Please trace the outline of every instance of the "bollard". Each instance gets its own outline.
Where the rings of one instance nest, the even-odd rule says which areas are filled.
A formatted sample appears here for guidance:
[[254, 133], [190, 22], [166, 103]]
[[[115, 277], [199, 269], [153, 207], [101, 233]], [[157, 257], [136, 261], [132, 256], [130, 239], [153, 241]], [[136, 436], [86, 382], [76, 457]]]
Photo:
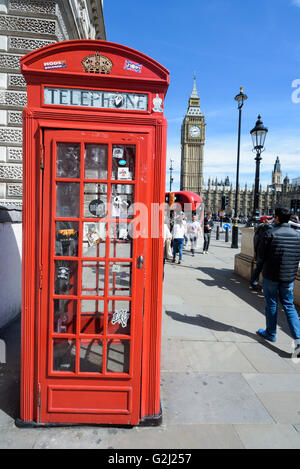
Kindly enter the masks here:
[[225, 229], [225, 242], [228, 242], [229, 240], [229, 231], [227, 226]]
[[217, 226], [216, 231], [216, 240], [219, 240], [219, 226]]

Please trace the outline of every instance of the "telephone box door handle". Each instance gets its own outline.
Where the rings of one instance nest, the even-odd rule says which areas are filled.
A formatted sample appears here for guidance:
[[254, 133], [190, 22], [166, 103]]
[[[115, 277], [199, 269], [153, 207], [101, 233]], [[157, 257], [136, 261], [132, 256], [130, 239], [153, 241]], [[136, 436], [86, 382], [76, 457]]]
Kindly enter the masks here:
[[141, 269], [144, 263], [144, 259], [143, 256], [138, 256], [137, 261], [137, 268], [140, 269]]

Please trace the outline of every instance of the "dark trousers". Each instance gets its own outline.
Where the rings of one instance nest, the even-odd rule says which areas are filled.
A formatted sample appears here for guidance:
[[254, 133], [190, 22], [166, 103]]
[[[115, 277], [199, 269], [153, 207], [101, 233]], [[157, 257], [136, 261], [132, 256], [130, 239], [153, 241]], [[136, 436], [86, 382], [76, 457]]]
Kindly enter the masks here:
[[184, 242], [184, 238], [176, 238], [174, 239], [173, 240], [173, 258], [174, 260], [176, 258], [177, 248], [179, 252], [179, 260], [182, 260], [182, 253]]
[[211, 233], [210, 232], [208, 233], [204, 233], [204, 240], [203, 251], [208, 251], [210, 242]]
[[263, 264], [262, 260], [258, 259], [256, 261], [256, 266], [253, 271], [251, 281], [251, 285], [254, 286], [258, 285], [259, 278], [260, 274], [261, 273], [263, 268]]

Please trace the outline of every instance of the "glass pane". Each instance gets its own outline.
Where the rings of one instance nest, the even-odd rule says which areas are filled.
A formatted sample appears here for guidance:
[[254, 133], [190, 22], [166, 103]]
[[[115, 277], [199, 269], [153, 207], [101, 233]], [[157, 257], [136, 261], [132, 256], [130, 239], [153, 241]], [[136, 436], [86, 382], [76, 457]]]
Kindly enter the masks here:
[[135, 146], [121, 145], [113, 145], [112, 154], [112, 179], [125, 180], [134, 180], [135, 176]]
[[82, 257], [105, 257], [106, 224], [102, 222], [87, 222], [83, 224], [83, 252]]
[[105, 274], [105, 262], [101, 262], [91, 261], [89, 262], [85, 261], [82, 265], [82, 295], [100, 296], [104, 296]]
[[119, 258], [132, 258], [133, 242], [132, 238], [128, 237], [128, 232], [129, 224], [125, 223], [112, 223], [110, 227], [110, 249], [109, 256]]
[[101, 218], [105, 218], [107, 211], [107, 185], [98, 183], [86, 183], [84, 186], [84, 217], [89, 218], [94, 218], [92, 217]]
[[112, 206], [112, 212], [111, 216], [113, 217], [126, 219], [127, 218], [133, 218], [133, 209], [132, 205], [134, 202], [134, 186], [127, 184], [112, 184], [111, 202]]
[[85, 146], [85, 178], [90, 179], [107, 179], [107, 161], [108, 149], [107, 145], [87, 144]]
[[104, 320], [104, 300], [81, 300], [81, 323], [80, 332], [83, 334], [103, 334]]
[[53, 339], [53, 371], [60, 371], [75, 372], [75, 364], [76, 348], [76, 344], [75, 340], [61, 339]]
[[129, 373], [130, 346], [130, 340], [120, 340], [118, 341], [112, 341], [108, 342], [107, 347], [107, 357], [106, 368], [108, 372], [114, 372]]
[[131, 292], [131, 263], [116, 262], [114, 263], [110, 263], [109, 270], [109, 296], [130, 296]]
[[57, 177], [66, 178], [80, 178], [80, 144], [72, 143], [58, 143], [57, 146], [57, 174], [56, 172]]
[[74, 257], [78, 256], [78, 230], [79, 224], [76, 222], [58, 221], [60, 222], [56, 222], [56, 230], [55, 253], [56, 256], [65, 256]]
[[80, 183], [70, 183], [62, 182], [57, 184], [57, 189], [56, 212], [56, 217], [79, 217], [79, 205]]
[[131, 313], [131, 302], [127, 301], [112, 300], [108, 302], [108, 334], [117, 334], [130, 335]]
[[76, 334], [77, 302], [73, 300], [60, 300], [56, 299], [54, 302], [54, 316], [53, 333], [67, 333]]
[[55, 294], [62, 295], [77, 295], [77, 277], [78, 263], [74, 261], [55, 261]]
[[103, 364], [103, 348], [102, 341], [95, 339], [84, 339], [80, 341], [80, 372], [96, 372], [101, 373]]

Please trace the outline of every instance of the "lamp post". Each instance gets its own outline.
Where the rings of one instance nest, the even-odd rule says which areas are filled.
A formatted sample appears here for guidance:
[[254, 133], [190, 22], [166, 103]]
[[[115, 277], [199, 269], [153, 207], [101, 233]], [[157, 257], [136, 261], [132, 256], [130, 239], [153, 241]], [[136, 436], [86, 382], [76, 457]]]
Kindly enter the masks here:
[[232, 241], [231, 248], [238, 249], [238, 202], [239, 180], [239, 173], [240, 151], [241, 129], [242, 108], [244, 104], [248, 97], [243, 92], [243, 87], [240, 87], [240, 93], [234, 98], [238, 103], [239, 116], [238, 137], [237, 161], [236, 178], [235, 204], [234, 213], [234, 224], [232, 230]]
[[172, 175], [173, 173], [173, 169], [174, 169], [172, 165], [172, 163], [175, 161], [171, 159], [170, 162], [170, 168], [169, 166], [170, 174], [170, 192], [172, 192], [172, 184], [174, 180]]
[[259, 115], [255, 126], [250, 133], [252, 138], [253, 144], [253, 152], [256, 152], [256, 158], [255, 156], [256, 166], [255, 180], [254, 199], [252, 221], [254, 224], [258, 224], [260, 219], [259, 212], [259, 191], [260, 169], [261, 154], [264, 150], [264, 145], [266, 137], [268, 130], [263, 124], [261, 120], [261, 116]]

